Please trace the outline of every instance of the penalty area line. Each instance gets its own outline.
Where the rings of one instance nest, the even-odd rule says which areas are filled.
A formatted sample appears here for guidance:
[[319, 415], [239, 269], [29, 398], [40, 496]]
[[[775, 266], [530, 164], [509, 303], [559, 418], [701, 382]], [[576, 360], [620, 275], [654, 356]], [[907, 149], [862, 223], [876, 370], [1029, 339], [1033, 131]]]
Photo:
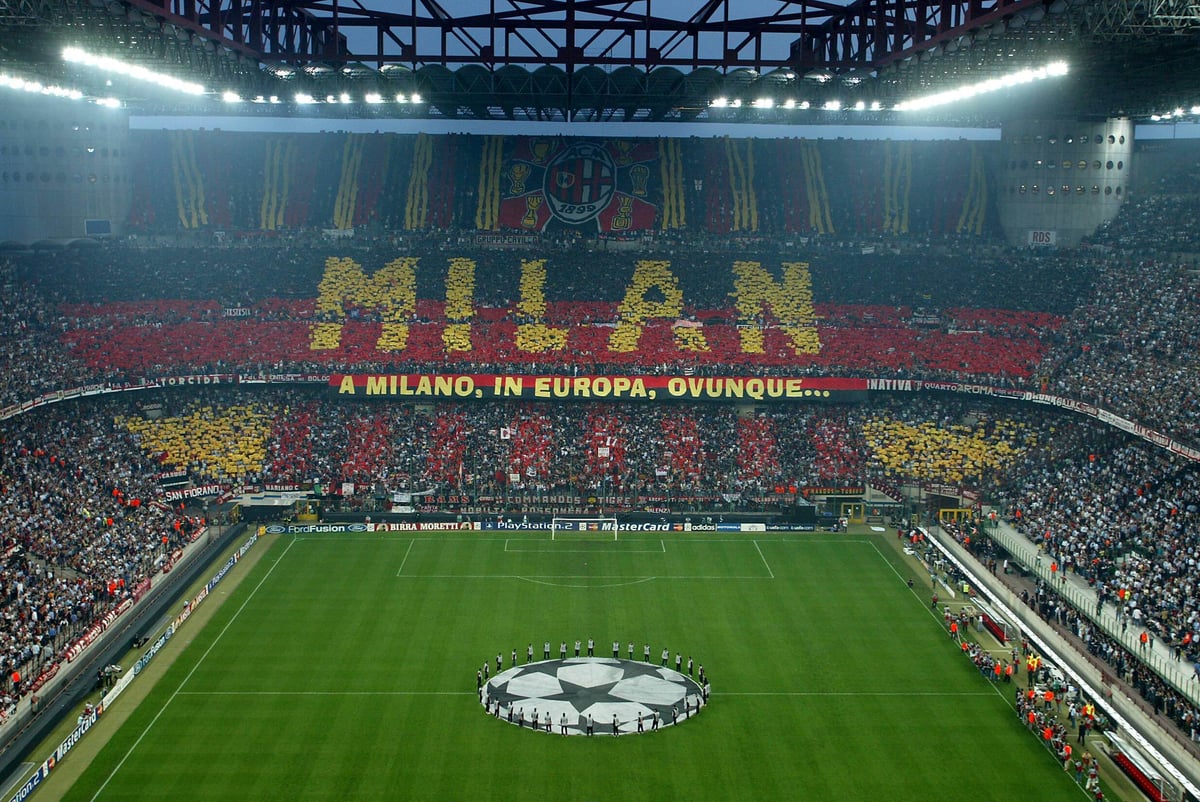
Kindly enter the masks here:
[[414, 544], [416, 540], [411, 540], [407, 548], [397, 573], [397, 577], [401, 575], [404, 567]]
[[762, 561], [768, 572], [770, 579], [775, 579], [774, 575], [761, 549], [757, 540], [752, 541], [762, 560]]
[[242, 604], [193, 666], [174, 693], [170, 696], [143, 731], [129, 748], [91, 798], [93, 801], [99, 798], [106, 788], [171, 704], [173, 700], [181, 694], [183, 688], [196, 672], [224, 635], [237, 619], [242, 611], [250, 604], [256, 594], [290, 550], [296, 541], [293, 539], [270, 567]]

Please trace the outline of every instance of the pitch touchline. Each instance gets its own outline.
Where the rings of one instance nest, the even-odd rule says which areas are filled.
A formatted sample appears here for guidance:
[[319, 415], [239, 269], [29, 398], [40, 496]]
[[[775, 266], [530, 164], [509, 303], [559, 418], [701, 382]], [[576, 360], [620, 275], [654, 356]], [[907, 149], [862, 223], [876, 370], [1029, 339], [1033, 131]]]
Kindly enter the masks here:
[[174, 699], [181, 694], [183, 688], [242, 612], [252, 600], [258, 591], [267, 580], [294, 544], [294, 539], [279, 556], [213, 641], [197, 661], [176, 690], [167, 700], [110, 773], [92, 797], [93, 802], [100, 796], [108, 785], [163, 714]]

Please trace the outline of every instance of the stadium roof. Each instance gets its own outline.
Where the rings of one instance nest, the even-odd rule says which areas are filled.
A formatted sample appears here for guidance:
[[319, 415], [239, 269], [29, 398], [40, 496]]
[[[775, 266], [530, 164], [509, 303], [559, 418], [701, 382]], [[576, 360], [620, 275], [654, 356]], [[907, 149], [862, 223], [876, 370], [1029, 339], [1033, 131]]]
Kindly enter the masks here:
[[[16, 79], [77, 89], [88, 98], [114, 97], [135, 113], [230, 113], [222, 98], [244, 100], [244, 113], [255, 113], [254, 103], [290, 107], [303, 97], [306, 115], [535, 120], [817, 122], [812, 115], [838, 123], [857, 112], [859, 122], [915, 122], [893, 106], [910, 98], [1065, 60], [1071, 72], [1062, 80], [921, 112], [924, 122], [992, 125], [1012, 116], [1105, 117], [1188, 114], [1200, 101], [1200, 7], [1189, 0], [818, 0], [441, 0], [314, 0], [0, 0], [0, 70]], [[190, 96], [62, 57], [68, 45], [203, 86], [204, 94]]]

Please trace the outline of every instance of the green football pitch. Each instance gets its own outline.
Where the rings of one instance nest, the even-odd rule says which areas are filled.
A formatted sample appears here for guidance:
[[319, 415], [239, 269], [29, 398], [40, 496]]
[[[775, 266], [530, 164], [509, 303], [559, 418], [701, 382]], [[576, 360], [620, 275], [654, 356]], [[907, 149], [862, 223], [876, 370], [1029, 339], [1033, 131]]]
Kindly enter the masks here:
[[[1013, 685], [989, 683], [963, 658], [929, 607], [925, 589], [906, 587], [911, 566], [879, 535], [622, 536], [619, 540], [554, 540], [528, 532], [522, 538], [454, 533], [450, 536], [342, 535], [268, 538], [261, 558], [203, 627], [181, 633], [191, 641], [68, 791], [66, 799], [133, 800], [513, 799], [517, 798], [895, 800], [1078, 800], [1087, 798], [1017, 719], [1010, 702]], [[704, 665], [712, 686], [711, 703], [697, 716], [657, 732], [613, 738], [560, 737], [519, 728], [485, 714], [476, 691], [476, 670], [502, 652], [505, 669], [515, 648], [522, 663], [531, 642], [538, 661], [547, 639], [557, 659], [559, 643], [595, 638], [598, 656], [611, 657], [611, 643], [650, 645], [656, 661], [664, 648]]]

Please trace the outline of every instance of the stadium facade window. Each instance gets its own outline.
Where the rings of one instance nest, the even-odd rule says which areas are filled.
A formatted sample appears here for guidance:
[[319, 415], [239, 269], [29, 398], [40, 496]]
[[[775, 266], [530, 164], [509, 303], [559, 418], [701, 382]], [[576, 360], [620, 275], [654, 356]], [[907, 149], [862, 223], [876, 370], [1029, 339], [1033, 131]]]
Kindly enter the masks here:
[[1073, 163], [1069, 160], [1063, 160], [1062, 165], [1062, 169], [1067, 170], [1071, 169]]
[[1100, 189], [1098, 185], [1093, 185], [1091, 190], [1093, 195], [1098, 195], [1100, 191]]
[[1078, 170], [1086, 170], [1089, 163], [1085, 160], [1079, 160], [1076, 166]]
[[1110, 160], [1106, 162], [1106, 169], [1110, 169], [1109, 170], [1113, 169], [1114, 165], [1113, 161], [1111, 160]]
[[1063, 184], [1062, 188], [1062, 192], [1064, 196], [1070, 195], [1071, 189], [1070, 185]]
[[1116, 165], [1116, 169], [1119, 170], [1123, 169], [1123, 161], [1117, 161]]
[[1114, 135], [1110, 134], [1107, 138], [1108, 144], [1113, 145], [1116, 141]]
[[1101, 161], [1097, 159], [1093, 163], [1093, 169], [1098, 170], [1100, 170], [1103, 166]]
[[1039, 186], [1035, 184], [1031, 186], [1030, 190], [1032, 194], [1038, 194], [1039, 192]]
[[1110, 186], [1106, 186], [1104, 190], [1104, 195], [1108, 196], [1112, 194], [1112, 187]]
[[1055, 196], [1055, 191], [1053, 187], [1048, 187], [1047, 190], [1047, 195], [1051, 196]]
[[1048, 138], [1048, 145], [1058, 145], [1058, 137], [1053, 135]]
[[1118, 140], [1119, 144], [1125, 144], [1125, 136], [1121, 135]]
[[1027, 189], [1025, 185], [1020, 185], [1019, 189], [1019, 193], [1023, 195], [1026, 194]]

